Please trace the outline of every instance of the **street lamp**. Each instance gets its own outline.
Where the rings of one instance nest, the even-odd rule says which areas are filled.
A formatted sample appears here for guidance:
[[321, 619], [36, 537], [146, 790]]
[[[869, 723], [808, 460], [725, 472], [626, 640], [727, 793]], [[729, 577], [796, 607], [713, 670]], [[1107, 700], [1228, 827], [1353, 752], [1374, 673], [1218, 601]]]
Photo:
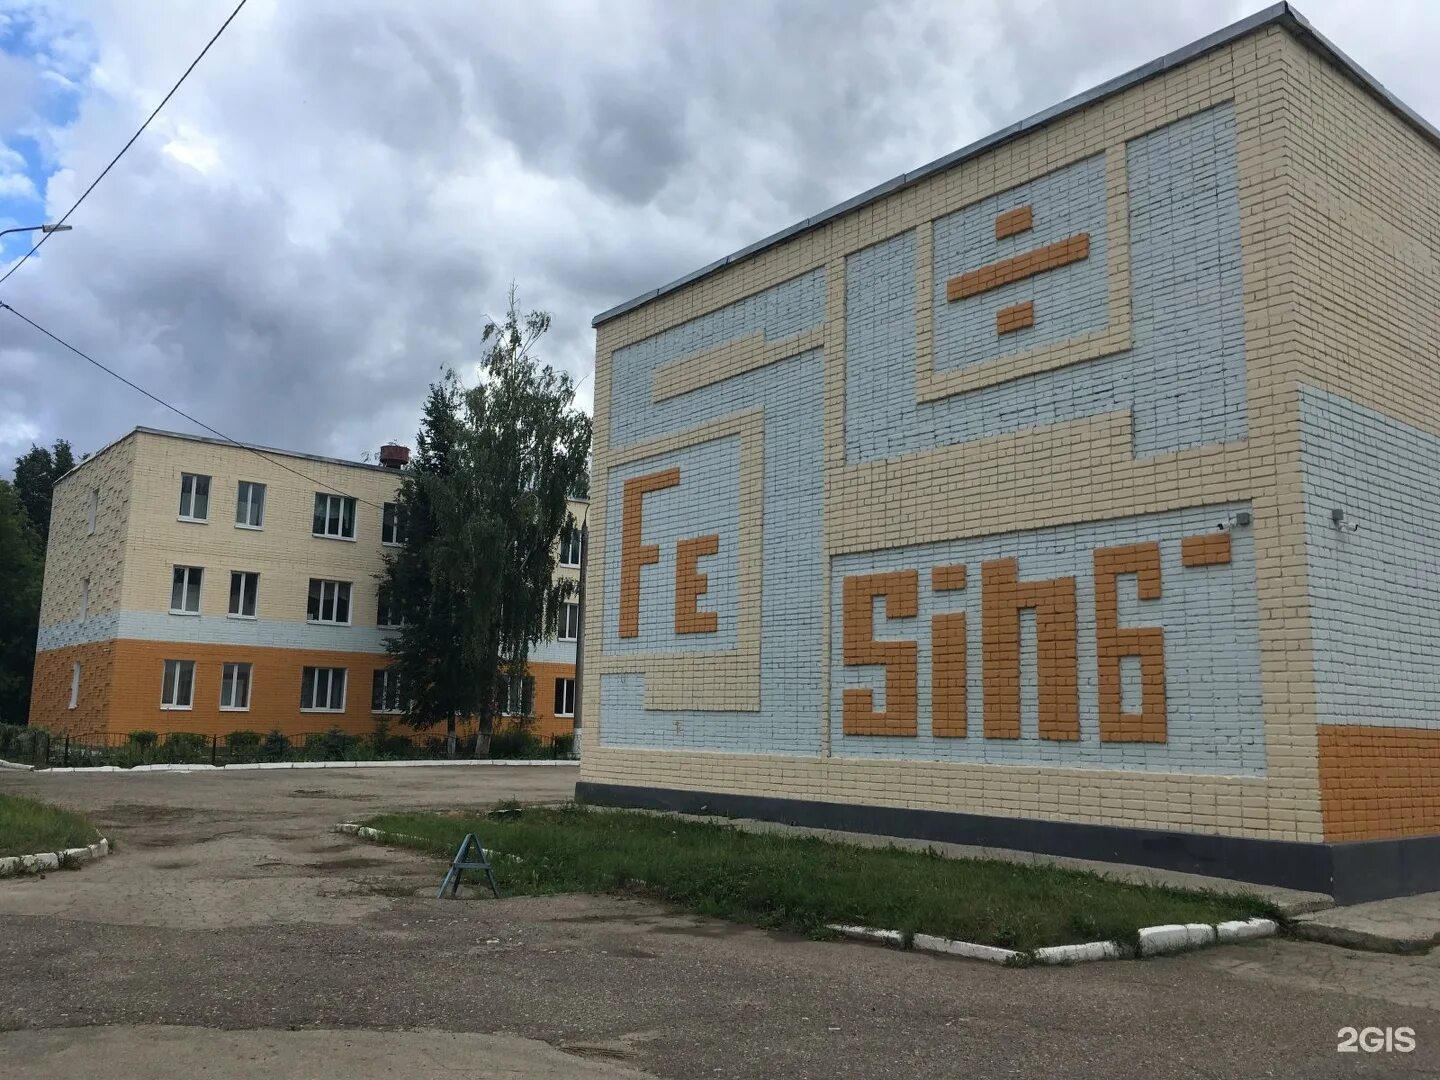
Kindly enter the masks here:
[[35, 226], [13, 228], [4, 230], [0, 230], [0, 237], [12, 233], [25, 232], [39, 230], [46, 234], [57, 232], [69, 231], [74, 227], [64, 224], [44, 224]]

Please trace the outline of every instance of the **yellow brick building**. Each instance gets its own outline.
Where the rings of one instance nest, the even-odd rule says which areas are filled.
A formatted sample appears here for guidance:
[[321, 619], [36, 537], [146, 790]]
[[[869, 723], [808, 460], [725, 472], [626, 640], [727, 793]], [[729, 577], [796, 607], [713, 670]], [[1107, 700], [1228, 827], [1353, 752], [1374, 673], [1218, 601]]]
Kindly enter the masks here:
[[1440, 365], [1440, 135], [1281, 4], [598, 316], [581, 794], [595, 801], [723, 812], [1172, 867], [1332, 892], [1350, 900], [1440, 887]]
[[[379, 586], [384, 551], [402, 539], [395, 511], [397, 468], [330, 459], [139, 427], [79, 465], [57, 483], [53, 499], [30, 723], [69, 733], [188, 732], [223, 735], [237, 730], [302, 734], [338, 728], [366, 735], [382, 717], [397, 721], [398, 703], [383, 643], [392, 629]], [[573, 731], [577, 605], [562, 618], [561, 639], [543, 642], [530, 657], [535, 730], [541, 737]], [[578, 578], [579, 546], [566, 536], [556, 574]], [[381, 459], [400, 463], [409, 453], [400, 447], [386, 447]], [[586, 504], [570, 506], [576, 521], [584, 521]]]

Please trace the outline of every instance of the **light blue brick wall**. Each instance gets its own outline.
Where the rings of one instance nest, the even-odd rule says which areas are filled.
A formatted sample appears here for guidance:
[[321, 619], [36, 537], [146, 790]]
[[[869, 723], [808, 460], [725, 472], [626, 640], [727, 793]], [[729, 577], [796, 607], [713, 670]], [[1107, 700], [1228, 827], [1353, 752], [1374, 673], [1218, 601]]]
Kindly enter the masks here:
[[[933, 222], [934, 292], [934, 366], [937, 371], [953, 370], [1104, 329], [1108, 320], [1108, 292], [1105, 172], [1104, 155], [1098, 155], [1019, 187], [982, 201]], [[1091, 246], [1086, 260], [953, 303], [946, 300], [946, 280], [972, 269], [1081, 234], [1088, 234]], [[1035, 207], [1032, 230], [997, 240], [994, 227], [998, 213], [1026, 204]], [[1026, 301], [1034, 302], [1035, 326], [1003, 335], [996, 334], [996, 311]]]
[[[823, 367], [819, 349], [656, 404], [651, 399], [651, 380], [658, 367], [762, 330], [774, 341], [822, 325], [825, 307], [825, 276], [818, 270], [615, 353], [610, 442], [615, 449], [682, 431], [744, 410], [764, 408], [760, 711], [754, 712], [647, 711], [643, 675], [606, 673], [601, 679], [601, 745], [747, 752], [815, 754], [820, 747], [822, 606], [825, 585], [822, 535]], [[712, 590], [699, 605], [721, 613], [719, 634], [682, 636], [683, 648], [731, 647], [735, 625], [723, 613], [734, 608], [734, 588], [723, 581], [725, 551], [735, 551], [738, 505], [723, 528], [720, 522], [735, 496], [737, 477], [723, 464], [734, 461], [738, 440], [721, 440], [616, 468], [608, 480], [603, 650], [612, 656], [628, 651], [617, 635], [616, 597], [619, 581], [619, 485], [625, 476], [681, 466], [682, 488], [645, 497], [645, 540], [662, 543], [662, 565], [643, 571], [641, 639], [654, 643], [649, 651], [673, 652], [673, 545], [664, 550], [671, 537], [721, 532], [721, 557], [701, 560]]]
[[[1133, 350], [920, 405], [915, 394], [915, 246], [913, 234], [903, 234], [847, 258], [847, 331], [846, 448], [849, 461], [870, 461], [1127, 408], [1133, 413], [1136, 455], [1144, 456], [1242, 438], [1246, 435], [1243, 320], [1233, 107], [1224, 104], [1131, 141], [1127, 148], [1134, 344]], [[1009, 304], [1033, 296], [1037, 302], [1037, 344], [1050, 340], [1056, 325], [1082, 332], [1103, 316], [1066, 304], [1047, 278], [1069, 279], [1093, 291], [1091, 268], [1054, 271], [984, 296], [952, 313], [943, 298], [944, 275], [967, 269], [956, 253], [972, 248], [981, 259], [987, 233], [993, 245], [993, 213], [948, 218], [937, 232], [936, 369], [956, 368], [989, 356], [969, 353], [986, 309], [992, 318], [1000, 292]], [[1049, 238], [1047, 220], [1065, 213], [1060, 199], [1077, 196], [1076, 222], [1093, 214], [1093, 158], [1032, 184], [1039, 234]], [[1104, 244], [1095, 231], [1088, 263], [1100, 268]], [[1028, 251], [1035, 233], [1001, 242]], [[1007, 194], [993, 205], [1014, 205]]]
[[[641, 568], [640, 633], [634, 638], [606, 638], [606, 652], [612, 654], [715, 650], [735, 648], [738, 622], [740, 438], [736, 436], [706, 442], [657, 459], [645, 459], [612, 469], [609, 474], [606, 552], [620, 553], [621, 545], [623, 490], [626, 479], [672, 467], [681, 469], [681, 485], [645, 495], [642, 508], [642, 542], [658, 547], [659, 562]], [[698, 610], [718, 613], [717, 630], [713, 633], [676, 635], [674, 625], [676, 546], [678, 540], [708, 534], [719, 535], [718, 554], [701, 558], [696, 568], [708, 577], [708, 591], [698, 599]], [[618, 566], [613, 588], [607, 589], [604, 607], [607, 628], [619, 626], [618, 559], [608, 560]]]
[[[1440, 438], [1346, 399], [1309, 387], [1301, 387], [1304, 523], [1318, 722], [1440, 728]], [[1330, 517], [1337, 508], [1360, 529], [1336, 528]]]
[[[834, 559], [832, 583], [832, 745], [835, 756], [1259, 775], [1265, 766], [1253, 535], [1246, 527], [1233, 530], [1231, 564], [1189, 568], [1181, 566], [1180, 539], [1209, 532], [1246, 504], [1234, 504], [844, 556]], [[1038, 737], [1036, 630], [1033, 612], [1022, 617], [1021, 739], [1009, 740], [983, 738], [981, 563], [997, 558], [1017, 558], [1021, 580], [1076, 578], [1081, 739], [1077, 742], [1044, 741]], [[1134, 574], [1117, 580], [1120, 626], [1161, 626], [1165, 631], [1168, 737], [1164, 744], [1100, 743], [1093, 572], [1093, 549], [1149, 541], [1161, 544], [1162, 592], [1158, 599], [1139, 601]], [[919, 617], [886, 620], [882, 600], [875, 603], [875, 638], [919, 641], [919, 737], [845, 736], [842, 727], [842, 696], [848, 686], [874, 689], [876, 710], [883, 706], [883, 668], [843, 665], [843, 578], [853, 575], [904, 569], [920, 569]], [[931, 675], [930, 618], [936, 613], [963, 611], [968, 615], [968, 733], [966, 738], [934, 738], [931, 733]], [[964, 563], [969, 569], [968, 589], [937, 594], [929, 588], [929, 567]], [[1124, 704], [1139, 709], [1139, 665], [1132, 662], [1122, 674]]]

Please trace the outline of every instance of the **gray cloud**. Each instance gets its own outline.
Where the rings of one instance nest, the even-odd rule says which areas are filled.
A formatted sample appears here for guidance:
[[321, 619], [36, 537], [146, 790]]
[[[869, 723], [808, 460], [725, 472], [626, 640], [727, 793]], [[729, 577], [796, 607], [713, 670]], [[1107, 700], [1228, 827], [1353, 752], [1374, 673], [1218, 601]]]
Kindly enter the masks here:
[[[253, 0], [186, 85], [60, 236], [0, 289], [0, 296], [107, 363], [235, 437], [349, 458], [413, 433], [424, 388], [444, 364], [473, 364], [486, 314], [499, 314], [512, 279], [525, 303], [556, 315], [543, 356], [581, 378], [592, 368], [591, 315], [1233, 20], [1247, 10], [1229, 1], [1195, 5], [923, 0], [705, 4], [639, 0], [545, 0], [477, 5], [469, 0], [311, 0], [299, 5]], [[228, 13], [230, 0], [109, 3], [0, 0], [0, 22], [23, 10], [36, 27], [27, 56], [0, 60], [0, 139], [33, 135], [55, 166], [44, 193], [52, 215], [68, 207]], [[91, 450], [138, 423], [183, 428], [183, 423], [6, 318], [0, 320], [0, 471], [31, 442], [66, 437]], [[1309, 18], [1424, 114], [1440, 113], [1440, 83], [1428, 62], [1440, 40], [1440, 14], [1420, 2], [1390, 8], [1384, 25], [1338, 0], [1306, 5]], [[58, 125], [37, 120], [44, 101], [69, 85], [78, 88], [78, 109]]]

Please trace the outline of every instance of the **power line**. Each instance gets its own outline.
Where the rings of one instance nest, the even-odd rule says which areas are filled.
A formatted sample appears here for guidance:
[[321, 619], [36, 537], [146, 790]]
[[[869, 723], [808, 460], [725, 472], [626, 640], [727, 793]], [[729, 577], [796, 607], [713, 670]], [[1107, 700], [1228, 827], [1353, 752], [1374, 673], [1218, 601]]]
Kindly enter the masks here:
[[382, 506], [333, 486], [322, 482], [266, 454], [254, 447], [236, 440], [159, 397], [102, 363], [26, 316], [7, 303], [0, 301], [0, 308], [7, 311], [57, 343], [149, 399], [226, 442], [254, 454], [264, 460], [310, 482], [323, 489], [383, 511]]
[[[110, 162], [62, 217], [54, 224], [64, 224], [145, 130], [159, 112], [176, 92], [245, 5], [248, 0], [241, 0], [236, 7], [187, 68], [170, 90]], [[30, 250], [0, 278], [0, 285], [44, 245], [51, 233], [45, 232]]]

